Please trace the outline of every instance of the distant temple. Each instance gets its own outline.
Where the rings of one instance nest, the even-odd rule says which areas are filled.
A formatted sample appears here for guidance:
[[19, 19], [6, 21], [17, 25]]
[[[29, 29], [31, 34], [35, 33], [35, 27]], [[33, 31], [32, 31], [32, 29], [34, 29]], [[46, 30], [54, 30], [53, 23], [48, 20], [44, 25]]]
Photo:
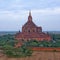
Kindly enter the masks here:
[[[15, 37], [18, 41], [25, 40], [25, 41], [30, 40], [34, 40], [41, 41], [45, 40], [50, 41], [51, 39], [51, 37], [49, 36], [50, 35], [43, 32], [42, 31], [42, 27], [40, 27], [36, 26], [32, 20], [31, 12], [29, 12], [28, 20], [22, 27], [22, 32], [19, 31], [16, 35]], [[20, 45], [20, 43], [17, 44]]]

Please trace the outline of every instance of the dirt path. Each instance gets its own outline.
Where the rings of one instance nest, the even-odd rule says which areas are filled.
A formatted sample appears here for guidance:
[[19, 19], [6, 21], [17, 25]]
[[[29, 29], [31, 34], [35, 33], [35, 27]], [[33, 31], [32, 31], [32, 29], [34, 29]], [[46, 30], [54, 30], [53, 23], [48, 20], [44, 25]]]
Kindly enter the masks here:
[[0, 60], [60, 60], [60, 52], [33, 52], [32, 56], [31, 57], [19, 58], [8, 58], [5, 56], [4, 55], [0, 56]]

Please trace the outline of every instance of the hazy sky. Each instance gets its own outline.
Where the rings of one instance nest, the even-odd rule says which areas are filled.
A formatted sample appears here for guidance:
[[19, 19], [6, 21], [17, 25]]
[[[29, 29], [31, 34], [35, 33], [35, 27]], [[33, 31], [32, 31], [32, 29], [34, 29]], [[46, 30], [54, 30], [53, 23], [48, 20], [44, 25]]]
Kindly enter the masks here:
[[34, 23], [36, 23], [36, 25], [41, 26], [42, 26], [43, 30], [44, 31], [48, 31], [46, 30], [51, 31], [60, 31], [60, 0], [0, 0], [0, 31], [17, 31], [21, 30], [22, 25], [26, 22], [28, 17], [29, 11], [30, 9], [31, 11]]

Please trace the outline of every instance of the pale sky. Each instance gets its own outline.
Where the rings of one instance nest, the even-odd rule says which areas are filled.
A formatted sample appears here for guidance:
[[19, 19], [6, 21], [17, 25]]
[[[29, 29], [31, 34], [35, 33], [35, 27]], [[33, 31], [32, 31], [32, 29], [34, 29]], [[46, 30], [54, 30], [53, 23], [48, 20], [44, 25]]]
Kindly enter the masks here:
[[42, 26], [43, 31], [60, 31], [60, 0], [0, 0], [0, 31], [17, 31], [21, 30], [21, 27], [26, 23], [28, 16], [30, 9], [31, 11], [34, 23], [38, 26]]

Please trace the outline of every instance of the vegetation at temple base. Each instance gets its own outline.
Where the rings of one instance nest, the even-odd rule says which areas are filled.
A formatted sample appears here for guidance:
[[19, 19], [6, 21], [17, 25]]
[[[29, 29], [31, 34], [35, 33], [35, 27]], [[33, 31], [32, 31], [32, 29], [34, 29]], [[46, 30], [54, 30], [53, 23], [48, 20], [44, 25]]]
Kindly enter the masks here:
[[8, 45], [4, 46], [4, 54], [5, 54], [9, 57], [22, 57], [31, 56], [32, 54], [32, 50], [27, 49], [25, 46], [23, 46], [19, 48], [15, 48], [11, 46], [6, 46]]
[[21, 47], [17, 48], [14, 48], [15, 44], [19, 43], [18, 42], [18, 41], [14, 39], [14, 35], [11, 35], [10, 34], [6, 35], [0, 36], [0, 49], [2, 49], [4, 54], [5, 54], [9, 57], [22, 57], [31, 56], [33, 51], [27, 48], [28, 47], [60, 47], [60, 34], [53, 34], [51, 35], [52, 39], [51, 41], [45, 41], [47, 40], [42, 41], [30, 40], [29, 42], [29, 39], [26, 43], [23, 39], [23, 43], [24, 43]]
[[6, 35], [0, 36], [0, 49], [2, 49], [4, 54], [5, 54], [9, 57], [22, 57], [31, 56], [32, 54], [32, 50], [28, 49], [26, 46], [22, 46], [18, 48], [15, 48], [14, 46], [18, 41], [14, 39], [14, 35], [8, 35], [10, 34]]
[[24, 44], [29, 47], [29, 46], [32, 47], [60, 47], [60, 41], [40, 41], [32, 40], [34, 41], [30, 40], [32, 41], [28, 41]]

